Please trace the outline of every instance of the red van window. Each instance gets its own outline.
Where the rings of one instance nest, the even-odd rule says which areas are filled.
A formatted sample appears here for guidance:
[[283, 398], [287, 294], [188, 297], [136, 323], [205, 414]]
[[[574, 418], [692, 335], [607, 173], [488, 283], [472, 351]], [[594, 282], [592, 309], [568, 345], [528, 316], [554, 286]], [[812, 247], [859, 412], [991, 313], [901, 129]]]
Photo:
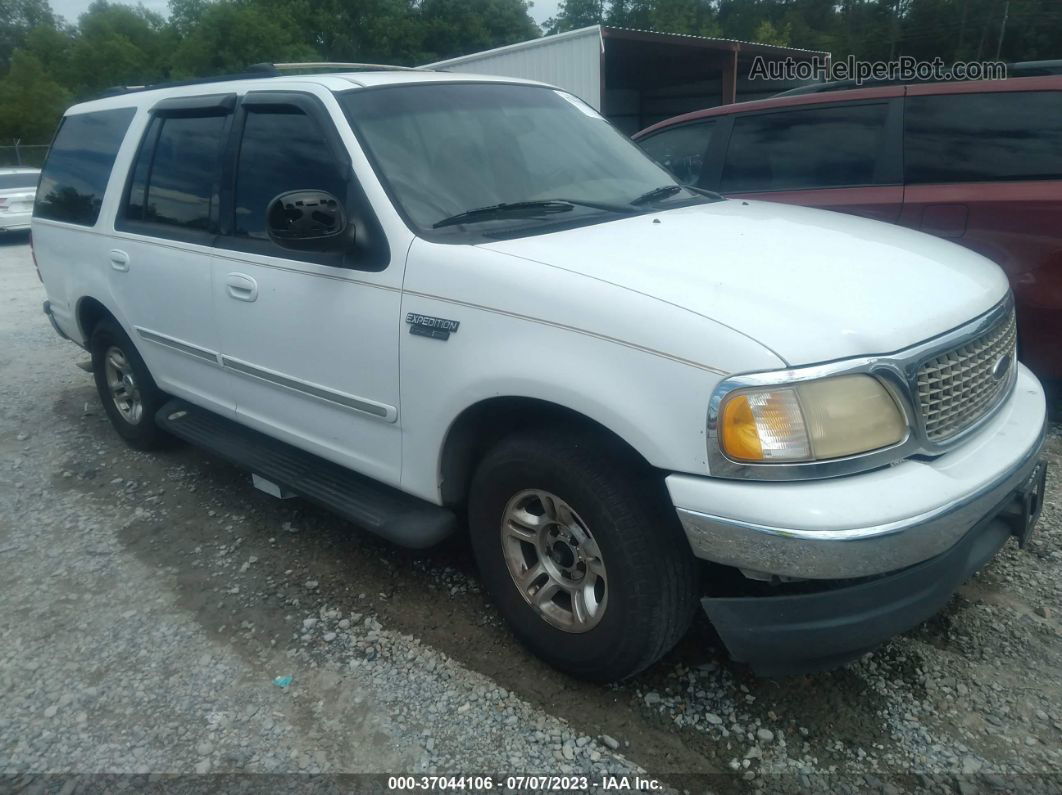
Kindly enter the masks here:
[[883, 103], [854, 105], [846, 103], [810, 109], [798, 109], [736, 117], [724, 165], [720, 190], [724, 192], [740, 192], [873, 185], [876, 166], [882, 154], [886, 137], [887, 104]]
[[1033, 92], [1014, 91], [1001, 93], [929, 95], [907, 98], [904, 111], [905, 134], [904, 140], [905, 181], [909, 183], [933, 183], [1062, 179], [1062, 92], [1052, 91]]
[[696, 184], [700, 178], [706, 152], [716, 123], [710, 121], [688, 124], [670, 128], [637, 142], [649, 156], [673, 174], [681, 184]]

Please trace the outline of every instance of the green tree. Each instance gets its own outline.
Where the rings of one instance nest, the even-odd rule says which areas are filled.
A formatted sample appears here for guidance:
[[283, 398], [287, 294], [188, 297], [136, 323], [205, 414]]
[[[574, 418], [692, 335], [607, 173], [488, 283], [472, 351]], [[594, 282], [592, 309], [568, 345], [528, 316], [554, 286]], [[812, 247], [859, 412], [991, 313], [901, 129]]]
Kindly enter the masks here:
[[541, 32], [529, 15], [527, 3], [522, 0], [422, 0], [418, 10], [417, 20], [423, 30], [422, 48], [425, 60], [442, 59], [480, 50], [506, 45], [537, 37]]
[[70, 102], [69, 92], [48, 76], [39, 60], [29, 53], [17, 49], [12, 55], [8, 72], [0, 82], [0, 139], [6, 143], [13, 139], [20, 139], [23, 144], [47, 143], [51, 137], [58, 119]]
[[47, 0], [0, 0], [0, 72], [6, 71], [10, 65], [12, 56], [16, 49], [22, 47], [29, 32], [39, 26], [55, 27], [56, 20]]
[[203, 8], [198, 18], [177, 45], [172, 57], [173, 72], [175, 76], [201, 76], [242, 72], [251, 64], [263, 62], [308, 61], [320, 58], [313, 48], [299, 38], [297, 26], [284, 13], [258, 5], [230, 2], [220, 2]]
[[164, 19], [140, 6], [135, 7], [95, 0], [79, 19], [77, 32], [70, 50], [69, 67], [73, 74], [71, 88], [76, 96], [83, 97], [93, 95], [107, 88], [118, 85], [142, 85], [164, 79], [168, 73], [167, 38]]
[[768, 20], [763, 20], [757, 28], [753, 38], [754, 42], [782, 46], [788, 46], [790, 42], [790, 31], [788, 23], [777, 28]]
[[556, 16], [549, 19], [545, 24], [548, 33], [557, 33], [603, 23], [606, 17], [606, 8], [604, 0], [561, 0]]

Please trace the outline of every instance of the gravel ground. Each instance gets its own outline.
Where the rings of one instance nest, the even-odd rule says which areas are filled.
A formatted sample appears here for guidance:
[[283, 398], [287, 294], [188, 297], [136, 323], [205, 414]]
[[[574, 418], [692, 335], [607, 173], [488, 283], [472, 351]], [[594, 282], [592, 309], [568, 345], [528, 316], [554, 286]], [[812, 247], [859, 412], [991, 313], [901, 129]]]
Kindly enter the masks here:
[[935, 618], [845, 670], [777, 681], [759, 680], [727, 661], [704, 619], [664, 662], [624, 685], [603, 688], [571, 680], [540, 664], [514, 643], [478, 587], [468, 549], [460, 540], [423, 555], [398, 550], [299, 500], [276, 501], [252, 489], [248, 475], [187, 446], [147, 456], [127, 449], [110, 430], [78, 348], [57, 338], [39, 310], [44, 294], [23, 241], [0, 240], [0, 658], [0, 779], [14, 789], [45, 774], [340, 773], [555, 773], [652, 775], [687, 791], [810, 789], [897, 791], [1059, 790], [1062, 785], [1062, 599], [1062, 427], [1051, 427], [1049, 493], [1039, 531], [1025, 551], [1009, 546]]

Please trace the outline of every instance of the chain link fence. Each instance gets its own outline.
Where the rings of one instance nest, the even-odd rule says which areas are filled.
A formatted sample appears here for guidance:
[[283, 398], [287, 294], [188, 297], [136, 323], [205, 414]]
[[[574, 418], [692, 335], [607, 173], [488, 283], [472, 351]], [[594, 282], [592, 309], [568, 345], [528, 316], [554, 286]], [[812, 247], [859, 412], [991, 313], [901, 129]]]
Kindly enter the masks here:
[[26, 145], [15, 143], [11, 145], [0, 145], [0, 167], [30, 167], [41, 168], [49, 148], [49, 145]]

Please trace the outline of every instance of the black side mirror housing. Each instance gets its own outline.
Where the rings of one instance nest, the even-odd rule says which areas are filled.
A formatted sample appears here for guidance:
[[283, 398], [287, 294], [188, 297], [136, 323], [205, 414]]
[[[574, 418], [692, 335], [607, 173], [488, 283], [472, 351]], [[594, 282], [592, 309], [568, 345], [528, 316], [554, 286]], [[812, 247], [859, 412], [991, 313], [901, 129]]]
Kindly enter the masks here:
[[355, 227], [349, 224], [341, 202], [330, 193], [318, 190], [297, 190], [281, 194], [272, 199], [267, 208], [266, 219], [269, 237], [278, 245], [290, 249], [316, 251], [345, 251], [353, 247]]

